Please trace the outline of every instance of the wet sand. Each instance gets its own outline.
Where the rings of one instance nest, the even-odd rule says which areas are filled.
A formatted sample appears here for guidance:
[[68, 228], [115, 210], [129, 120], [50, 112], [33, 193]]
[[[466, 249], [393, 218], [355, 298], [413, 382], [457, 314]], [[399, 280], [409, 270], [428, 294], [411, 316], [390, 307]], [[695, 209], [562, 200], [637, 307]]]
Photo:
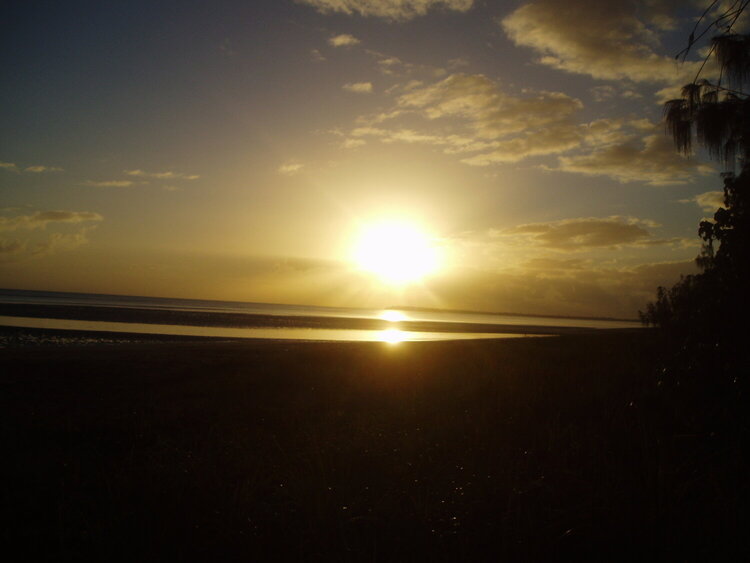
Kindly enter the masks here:
[[0, 402], [3, 461], [2, 528], [7, 551], [21, 546], [26, 560], [203, 560], [450, 561], [559, 559], [572, 556], [623, 559], [648, 553], [656, 557], [720, 558], [740, 545], [743, 504], [728, 492], [746, 487], [731, 446], [733, 437], [693, 431], [687, 439], [684, 418], [654, 384], [654, 345], [648, 332], [570, 335], [552, 339], [385, 344], [252, 341], [164, 340], [12, 347], [0, 350]]

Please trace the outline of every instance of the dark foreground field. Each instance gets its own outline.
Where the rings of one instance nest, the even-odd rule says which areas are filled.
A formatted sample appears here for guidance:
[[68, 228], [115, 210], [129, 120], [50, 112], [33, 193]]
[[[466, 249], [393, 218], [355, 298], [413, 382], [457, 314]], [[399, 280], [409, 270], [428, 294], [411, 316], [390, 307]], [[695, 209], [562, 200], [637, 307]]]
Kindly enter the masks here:
[[0, 349], [2, 550], [24, 554], [20, 560], [206, 560], [451, 561], [555, 559], [593, 557], [603, 560], [639, 558], [709, 560], [736, 557], [745, 544], [747, 469], [740, 456], [745, 432], [731, 420], [734, 406], [709, 395], [697, 398], [656, 383], [652, 344], [647, 333], [565, 336], [560, 338], [388, 345], [263, 342], [192, 342]]

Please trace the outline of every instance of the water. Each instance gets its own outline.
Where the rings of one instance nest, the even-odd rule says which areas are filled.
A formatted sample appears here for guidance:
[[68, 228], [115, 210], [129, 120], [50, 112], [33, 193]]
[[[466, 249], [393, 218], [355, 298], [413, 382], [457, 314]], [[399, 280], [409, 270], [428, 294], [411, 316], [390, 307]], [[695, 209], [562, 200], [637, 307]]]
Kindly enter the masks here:
[[[523, 327], [603, 329], [635, 328], [640, 325], [635, 321], [563, 318], [497, 314], [467, 313], [443, 311], [383, 310], [237, 302], [75, 293], [10, 290], [0, 290], [0, 303], [128, 309], [139, 309], [209, 313], [230, 313], [250, 315], [352, 319], [370, 319], [386, 321], [392, 323], [387, 330], [366, 330], [274, 327], [254, 328], [213, 327], [125, 322], [69, 320], [0, 316], [0, 326], [4, 326], [110, 332], [124, 332], [144, 334], [161, 334], [231, 338], [259, 338], [348, 341], [382, 341], [386, 342], [516, 337], [520, 334], [508, 334], [508, 326], [518, 327], [519, 333]], [[456, 323], [454, 332], [445, 332], [399, 330], [399, 321], [414, 321], [428, 323]], [[496, 333], [478, 333], [463, 331], [460, 326], [469, 324], [506, 325]]]
[[403, 342], [509, 338], [538, 336], [512, 333], [492, 333], [408, 331], [395, 328], [380, 330], [297, 328], [240, 328], [150, 324], [39, 318], [0, 316], [0, 326], [49, 329], [57, 329], [92, 332], [207, 337], [229, 339], [258, 339], [367, 342], [384, 342], [393, 344]]

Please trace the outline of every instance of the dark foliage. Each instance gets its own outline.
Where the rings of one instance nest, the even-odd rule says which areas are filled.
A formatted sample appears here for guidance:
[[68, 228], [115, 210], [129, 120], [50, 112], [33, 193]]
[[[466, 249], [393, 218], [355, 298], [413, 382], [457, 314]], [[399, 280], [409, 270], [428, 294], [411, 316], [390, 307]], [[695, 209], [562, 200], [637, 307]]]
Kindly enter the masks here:
[[703, 249], [697, 261], [703, 270], [702, 274], [686, 276], [670, 289], [658, 288], [656, 301], [649, 304], [645, 312], [641, 312], [641, 320], [660, 328], [667, 348], [671, 352], [670, 367], [680, 372], [687, 370], [708, 372], [714, 377], [719, 373], [735, 378], [747, 367], [748, 356], [744, 342], [746, 332], [744, 328], [750, 313], [747, 297], [750, 259], [750, 227], [747, 210], [747, 195], [750, 188], [750, 167], [746, 166], [738, 176], [727, 174], [724, 180], [725, 206], [717, 210], [712, 221], [701, 221], [698, 234], [704, 241]]
[[[672, 289], [658, 288], [657, 297], [640, 315], [643, 322], [658, 327], [664, 344], [664, 372], [669, 373], [676, 382], [706, 378], [714, 382], [744, 383], [742, 375], [748, 368], [750, 355], [743, 341], [749, 311], [747, 295], [750, 259], [748, 213], [748, 199], [750, 187], [750, 99], [743, 90], [750, 77], [750, 36], [734, 33], [732, 27], [748, 2], [736, 2], [731, 9], [707, 27], [723, 29], [722, 34], [712, 39], [709, 57], [715, 56], [721, 70], [718, 80], [697, 79], [683, 88], [681, 98], [667, 102], [664, 109], [667, 132], [673, 137], [677, 149], [685, 153], [691, 152], [695, 141], [729, 170], [724, 176], [724, 205], [717, 210], [712, 221], [702, 221], [697, 232], [705, 244], [696, 261], [703, 273], [683, 277]], [[689, 49], [696, 41], [691, 34]]]

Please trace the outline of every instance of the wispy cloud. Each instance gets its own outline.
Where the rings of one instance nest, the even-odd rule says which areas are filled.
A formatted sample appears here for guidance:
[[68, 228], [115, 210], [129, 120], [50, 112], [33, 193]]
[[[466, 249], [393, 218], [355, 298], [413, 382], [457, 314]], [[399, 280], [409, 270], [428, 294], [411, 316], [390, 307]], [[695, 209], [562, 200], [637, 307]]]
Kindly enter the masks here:
[[637, 182], [644, 182], [651, 185], [660, 185], [681, 184], [691, 182], [698, 176], [714, 174], [716, 170], [711, 166], [693, 158], [685, 157], [677, 153], [672, 141], [662, 134], [654, 134], [643, 137], [632, 137], [620, 143], [611, 144], [587, 154], [560, 157], [558, 170], [573, 172], [590, 176], [608, 176], [622, 183]]
[[298, 173], [303, 169], [304, 165], [300, 163], [292, 162], [286, 163], [281, 165], [277, 170], [280, 174], [290, 176], [294, 175]]
[[363, 146], [366, 144], [366, 141], [362, 139], [347, 138], [341, 143], [341, 147], [345, 149], [351, 149]]
[[196, 180], [200, 178], [200, 176], [171, 171], [159, 172], [148, 172], [138, 169], [126, 170], [124, 172], [126, 175], [143, 178], [156, 179], [163, 179], [172, 180], [176, 179], [189, 180]]
[[384, 18], [389, 20], [402, 21], [425, 15], [432, 10], [440, 10], [466, 12], [473, 6], [475, 0], [296, 0], [297, 3], [308, 5], [325, 14], [332, 13], [341, 13], [349, 15], [371, 16]]
[[325, 56], [317, 49], [311, 49], [310, 52], [310, 56], [311, 60], [315, 63], [321, 63], [326, 61], [327, 60]]
[[459, 74], [452, 75], [437, 83], [421, 88], [416, 88], [400, 97], [398, 101], [399, 106], [418, 110], [430, 120], [446, 117], [458, 117], [468, 120], [479, 136], [486, 138], [495, 138], [561, 122], [583, 108], [581, 101], [563, 93], [543, 91], [520, 97], [504, 93], [495, 82], [481, 74]]
[[342, 88], [346, 91], [353, 93], [362, 94], [368, 94], [373, 92], [373, 87], [372, 83], [368, 82], [359, 82], [355, 83], [348, 83], [343, 85]]
[[4, 239], [0, 239], [0, 261], [8, 261], [13, 259], [26, 250], [26, 245], [23, 241]]
[[697, 195], [691, 198], [679, 200], [682, 203], [695, 203], [705, 212], [714, 212], [719, 208], [724, 206], [724, 195], [723, 191], [709, 191]]
[[48, 166], [40, 165], [36, 165], [34, 166], [29, 166], [24, 169], [25, 172], [37, 173], [54, 172], [60, 172], [65, 170], [59, 167]]
[[60, 167], [40, 165], [36, 165], [28, 166], [22, 169], [16, 163], [0, 162], [0, 170], [4, 170], [17, 173], [23, 172], [32, 173], [62, 172], [64, 169]]
[[110, 187], [130, 187], [136, 184], [136, 182], [129, 180], [108, 180], [106, 181], [85, 181], [82, 185], [94, 187], [101, 187], [105, 188]]
[[352, 35], [348, 34], [340, 34], [332, 36], [328, 40], [328, 44], [334, 47], [348, 47], [360, 44], [361, 42], [360, 40]]
[[[443, 146], [446, 153], [479, 153], [465, 158], [463, 162], [473, 165], [486, 165], [503, 162], [516, 162], [530, 156], [560, 153], [579, 146], [591, 135], [585, 126], [577, 124], [571, 117], [583, 108], [581, 101], [559, 92], [528, 92], [523, 97], [506, 93], [493, 81], [485, 76], [458, 73], [430, 85], [416, 83], [398, 97], [395, 108], [369, 120], [378, 127], [364, 126], [351, 130], [351, 137], [376, 136], [385, 142], [399, 142], [420, 143]], [[440, 122], [443, 126], [440, 134], [422, 132], [418, 130], [387, 127], [388, 122], [407, 113], [420, 115], [429, 122]]]
[[44, 241], [39, 242], [29, 247], [30, 254], [34, 257], [39, 257], [63, 251], [68, 251], [73, 250], [89, 242], [88, 238], [88, 234], [93, 227], [84, 228], [72, 233], [53, 233]]
[[10, 217], [0, 217], [0, 231], [6, 232], [24, 229], [26, 230], [43, 229], [52, 223], [61, 223], [74, 224], [86, 222], [98, 222], [104, 219], [99, 213], [74, 211], [55, 210], [53, 211], [41, 211], [28, 215], [21, 215]]
[[[346, 137], [351, 138], [377, 137], [381, 142], [420, 143], [443, 147], [445, 153], [462, 155], [461, 162], [473, 166], [486, 166], [518, 162], [531, 157], [559, 155], [556, 168], [545, 164], [542, 168], [592, 176], [606, 176], [623, 183], [640, 182], [652, 185], [681, 184], [715, 172], [713, 167], [696, 158], [689, 158], [679, 154], [657, 124], [645, 119], [624, 118], [600, 119], [587, 123], [578, 121], [583, 105], [581, 101], [561, 92], [524, 90], [521, 94], [510, 94], [485, 75], [457, 73], [431, 84], [413, 83], [398, 96], [392, 108], [377, 115], [360, 118], [361, 125], [350, 130]], [[413, 124], [415, 114], [425, 119], [422, 124], [408, 129], [392, 125], [409, 115]]]
[[443, 68], [430, 65], [412, 63], [395, 56], [367, 48], [366, 53], [375, 60], [379, 70], [383, 75], [395, 77], [396, 76], [405, 76], [420, 75], [430, 79], [443, 78], [448, 72]]
[[[7, 263], [40, 257], [61, 251], [72, 250], [88, 242], [88, 234], [104, 219], [99, 213], [84, 211], [51, 210], [53, 211], [40, 211], [26, 215], [0, 216], [0, 233], [14, 233], [16, 238], [0, 237], [0, 262]], [[49, 229], [57, 231], [46, 235], [34, 234], [33, 230], [42, 233]]]
[[649, 242], [666, 243], [653, 237], [647, 229], [659, 226], [651, 221], [628, 217], [613, 216], [604, 218], [575, 218], [543, 223], [529, 223], [492, 232], [496, 237], [522, 237], [524, 246], [528, 244], [544, 248], [567, 251], [577, 251], [595, 248], [612, 248], [630, 245], [642, 245]]

